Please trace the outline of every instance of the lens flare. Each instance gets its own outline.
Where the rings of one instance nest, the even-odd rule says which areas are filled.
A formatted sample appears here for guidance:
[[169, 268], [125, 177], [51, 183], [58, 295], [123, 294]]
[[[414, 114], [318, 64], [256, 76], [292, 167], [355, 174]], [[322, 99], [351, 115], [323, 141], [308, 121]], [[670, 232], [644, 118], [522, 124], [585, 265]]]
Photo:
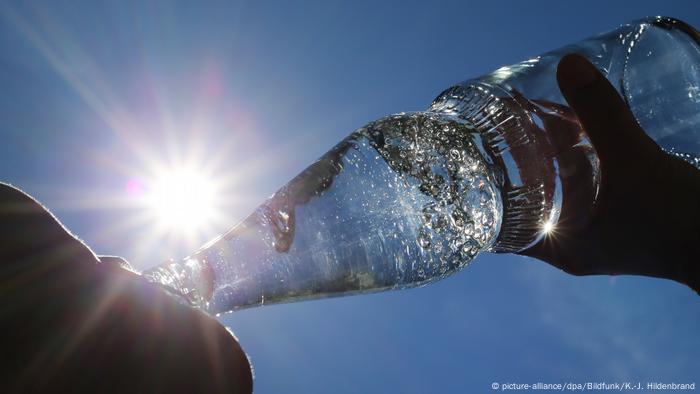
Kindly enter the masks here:
[[543, 228], [543, 232], [546, 234], [550, 234], [553, 232], [554, 228], [554, 224], [552, 222], [548, 222], [544, 224]]

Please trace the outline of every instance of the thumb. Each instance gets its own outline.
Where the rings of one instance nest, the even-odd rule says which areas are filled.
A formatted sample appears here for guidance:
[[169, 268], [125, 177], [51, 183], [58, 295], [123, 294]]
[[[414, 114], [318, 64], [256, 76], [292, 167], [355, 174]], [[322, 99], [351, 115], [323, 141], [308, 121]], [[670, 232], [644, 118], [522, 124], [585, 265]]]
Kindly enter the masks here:
[[599, 72], [597, 68], [582, 56], [575, 54], [568, 54], [560, 61], [557, 71], [557, 79], [561, 92], [576, 114], [580, 122], [590, 139], [602, 162], [607, 162], [633, 148], [644, 150], [655, 147], [655, 143], [648, 137], [637, 123], [633, 115], [621, 97], [607, 79]]

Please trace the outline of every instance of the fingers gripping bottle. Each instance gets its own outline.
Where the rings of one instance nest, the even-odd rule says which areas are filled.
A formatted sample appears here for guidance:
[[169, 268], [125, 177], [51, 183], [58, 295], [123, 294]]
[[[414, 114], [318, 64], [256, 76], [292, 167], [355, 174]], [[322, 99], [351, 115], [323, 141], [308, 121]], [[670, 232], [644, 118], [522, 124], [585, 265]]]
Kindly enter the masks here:
[[249, 217], [184, 260], [167, 262], [143, 273], [147, 280], [164, 285], [190, 304], [214, 314], [260, 305], [418, 286], [446, 277], [468, 264], [480, 252], [518, 252], [536, 243], [556, 224], [563, 199], [574, 198], [561, 185], [572, 182], [572, 175], [559, 172], [561, 161], [574, 156], [584, 159], [576, 175], [577, 191], [593, 204], [598, 184], [598, 159], [576, 118], [561, 95], [556, 82], [556, 65], [564, 55], [574, 52], [586, 57], [611, 81], [631, 109], [638, 122], [664, 150], [697, 164], [700, 148], [700, 34], [690, 26], [673, 18], [653, 17], [626, 24], [614, 30], [455, 85], [438, 96], [426, 112], [391, 115], [356, 130], [263, 203]]

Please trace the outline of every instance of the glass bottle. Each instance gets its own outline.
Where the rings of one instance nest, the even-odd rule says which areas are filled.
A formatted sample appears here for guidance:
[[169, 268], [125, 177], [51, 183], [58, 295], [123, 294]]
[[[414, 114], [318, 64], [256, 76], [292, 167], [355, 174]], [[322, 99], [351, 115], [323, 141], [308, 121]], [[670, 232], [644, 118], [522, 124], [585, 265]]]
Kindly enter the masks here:
[[700, 34], [690, 26], [673, 18], [653, 17], [626, 24], [612, 31], [455, 85], [439, 95], [425, 112], [394, 114], [358, 129], [269, 198], [241, 223], [181, 261], [170, 261], [143, 273], [146, 280], [166, 286], [185, 302], [215, 314], [259, 305], [420, 286], [445, 277], [467, 265], [480, 252], [519, 252], [538, 242], [557, 222], [563, 198], [572, 198], [561, 191], [568, 175], [558, 172], [562, 154], [578, 154], [586, 160], [584, 181], [580, 188], [591, 203], [595, 201], [599, 176], [597, 156], [556, 85], [556, 65], [564, 55], [575, 52], [588, 58], [616, 87], [645, 131], [664, 149], [697, 165], [700, 154]]

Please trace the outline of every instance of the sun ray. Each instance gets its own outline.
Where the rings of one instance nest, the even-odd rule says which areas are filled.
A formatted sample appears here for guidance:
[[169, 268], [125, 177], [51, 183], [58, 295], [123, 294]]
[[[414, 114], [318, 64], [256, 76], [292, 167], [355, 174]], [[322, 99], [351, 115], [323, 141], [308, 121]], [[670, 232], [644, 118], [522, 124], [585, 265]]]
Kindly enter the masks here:
[[[171, 84], [166, 73], [156, 72], [160, 65], [150, 59], [148, 51], [142, 51], [135, 61], [141, 68], [133, 72], [138, 98], [128, 100], [121, 96], [128, 93], [113, 83], [96, 57], [86, 50], [82, 40], [69, 28], [58, 23], [54, 16], [35, 8], [16, 9], [9, 6], [0, 10], [0, 19], [9, 22], [32, 47], [42, 56], [55, 72], [100, 120], [119, 143], [116, 149], [125, 158], [86, 146], [81, 153], [88, 157], [89, 163], [107, 171], [106, 187], [95, 190], [74, 190], [59, 188], [48, 194], [58, 197], [51, 204], [53, 208], [65, 212], [92, 211], [125, 214], [117, 220], [90, 235], [109, 244], [109, 237], [139, 236], [133, 257], [135, 266], [142, 268], [162, 250], [169, 251], [177, 258], [184, 246], [191, 252], [232, 225], [234, 219], [242, 219], [236, 209], [252, 206], [258, 198], [246, 193], [245, 184], [258, 181], [258, 176], [264, 171], [274, 171], [285, 151], [299, 142], [298, 138], [290, 138], [288, 145], [265, 150], [256, 134], [256, 124], [246, 108], [230, 97], [223, 71], [225, 64], [214, 56], [200, 62], [199, 77]], [[250, 147], [265, 154], [251, 158]], [[148, 103], [147, 111], [136, 105], [142, 101]]]
[[[151, 165], [157, 160], [142, 139], [147, 127], [170, 127], [174, 124], [168, 115], [168, 105], [156, 97], [157, 112], [153, 117], [151, 124], [146, 125], [135, 121], [136, 117], [122, 104], [130, 101], [120, 99], [114, 94], [115, 90], [108, 82], [107, 76], [102, 75], [101, 68], [93, 58], [83, 50], [75, 38], [48, 15], [36, 10], [41, 21], [41, 30], [27, 18], [9, 6], [2, 9], [2, 18], [13, 24], [24, 37], [46, 60], [60, 77], [80, 96], [83, 101], [138, 158], [140, 162]], [[177, 149], [173, 149], [170, 155], [177, 156]], [[155, 80], [148, 83], [155, 84]]]

